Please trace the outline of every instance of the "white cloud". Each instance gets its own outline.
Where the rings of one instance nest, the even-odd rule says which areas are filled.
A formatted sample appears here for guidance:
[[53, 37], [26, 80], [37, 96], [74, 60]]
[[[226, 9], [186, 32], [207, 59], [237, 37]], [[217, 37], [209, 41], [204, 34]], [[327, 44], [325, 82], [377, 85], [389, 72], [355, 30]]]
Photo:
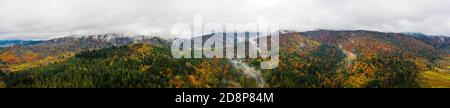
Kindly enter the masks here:
[[192, 23], [194, 15], [203, 15], [204, 23], [213, 22], [226, 24], [224, 23], [276, 22], [281, 24], [282, 29], [292, 29], [301, 31], [319, 29], [359, 29], [376, 30], [388, 32], [421, 32], [429, 34], [437, 34], [450, 35], [450, 15], [447, 10], [450, 10], [450, 1], [446, 0], [195, 0], [191, 1], [183, 0], [69, 0], [0, 0], [0, 39], [46, 39], [74, 34], [91, 34], [113, 32], [136, 34], [164, 33], [169, 32], [171, 27], [176, 23], [183, 22], [188, 23]]

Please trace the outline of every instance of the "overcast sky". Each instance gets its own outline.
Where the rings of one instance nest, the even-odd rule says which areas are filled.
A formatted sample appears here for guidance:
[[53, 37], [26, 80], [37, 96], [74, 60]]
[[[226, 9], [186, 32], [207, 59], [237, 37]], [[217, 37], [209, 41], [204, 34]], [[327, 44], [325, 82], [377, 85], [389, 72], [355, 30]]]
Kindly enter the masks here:
[[422, 32], [427, 34], [450, 35], [450, 0], [0, 0], [0, 39], [47, 39], [69, 35], [84, 34], [93, 34], [114, 32], [128, 34], [164, 34], [170, 32], [171, 27], [177, 23], [192, 23], [194, 15], [203, 15], [203, 23], [214, 22], [223, 24], [230, 23], [255, 23], [274, 22], [280, 24], [281, 29], [285, 29], [303, 31], [319, 29], [350, 30], [360, 29], [381, 31], [388, 32]]

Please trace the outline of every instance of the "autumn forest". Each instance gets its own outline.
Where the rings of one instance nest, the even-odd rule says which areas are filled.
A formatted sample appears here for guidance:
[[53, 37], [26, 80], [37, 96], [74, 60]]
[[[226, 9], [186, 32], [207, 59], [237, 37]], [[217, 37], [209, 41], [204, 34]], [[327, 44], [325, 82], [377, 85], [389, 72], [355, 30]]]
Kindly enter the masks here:
[[[117, 33], [74, 37], [67, 37], [41, 41], [21, 42], [17, 44], [0, 47], [0, 88], [7, 88], [450, 88], [450, 37], [442, 36], [433, 36], [417, 33], [386, 33], [373, 31], [357, 30], [347, 31], [318, 30], [314, 31], [280, 33], [280, 62], [278, 67], [274, 69], [260, 69], [259, 64], [266, 60], [261, 58], [253, 59], [225, 59], [221, 58], [209, 59], [176, 59], [172, 57], [170, 48], [171, 40], [157, 37], [137, 37], [131, 38]], [[204, 39], [209, 37], [203, 35]]]

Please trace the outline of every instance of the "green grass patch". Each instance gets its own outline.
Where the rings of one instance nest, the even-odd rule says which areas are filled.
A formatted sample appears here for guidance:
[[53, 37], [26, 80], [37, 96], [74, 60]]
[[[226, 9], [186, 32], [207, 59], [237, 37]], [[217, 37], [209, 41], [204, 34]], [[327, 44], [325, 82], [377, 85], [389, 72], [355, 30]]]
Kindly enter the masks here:
[[436, 70], [422, 72], [422, 78], [421, 76], [422, 83], [422, 87], [429, 88], [450, 88], [450, 70], [438, 69]]

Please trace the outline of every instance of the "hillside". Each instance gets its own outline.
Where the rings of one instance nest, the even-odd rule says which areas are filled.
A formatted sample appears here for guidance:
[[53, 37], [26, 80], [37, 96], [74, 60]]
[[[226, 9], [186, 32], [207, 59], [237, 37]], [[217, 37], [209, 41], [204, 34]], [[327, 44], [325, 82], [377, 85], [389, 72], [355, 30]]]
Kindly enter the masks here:
[[17, 71], [38, 66], [45, 65], [49, 62], [54, 62], [66, 59], [71, 57], [78, 53], [83, 51], [99, 49], [108, 48], [114, 46], [119, 46], [128, 45], [134, 43], [147, 43], [157, 45], [170, 45], [169, 41], [162, 39], [158, 37], [148, 37], [144, 36], [130, 37], [115, 33], [108, 33], [110, 34], [105, 34], [82, 36], [71, 36], [43, 41], [37, 44], [31, 45], [16, 46], [8, 47], [4, 48], [0, 58], [5, 65], [0, 67], [1, 70], [8, 71]]
[[[170, 56], [170, 48], [163, 46], [144, 44], [132, 44], [118, 47], [113, 47], [99, 50], [82, 52], [64, 62], [13, 73], [7, 73], [4, 78], [9, 87], [58, 88], [91, 88], [95, 87], [106, 88], [179, 88], [207, 88], [230, 87], [256, 87], [253, 81], [249, 81], [236, 69], [227, 64], [230, 61], [218, 59], [211, 60], [209, 59], [175, 59]], [[224, 73], [222, 70], [222, 64], [225, 68]]]
[[[414, 36], [397, 33], [385, 33], [370, 31], [342, 31], [320, 30], [316, 31], [283, 34], [280, 39], [281, 47], [281, 63], [278, 68], [271, 70], [263, 70], [266, 75], [267, 82], [274, 87], [303, 87], [319, 88], [351, 87], [375, 87], [390, 88], [417, 87], [421, 86], [421, 78], [424, 71], [431, 70], [438, 68], [448, 70], [449, 54], [444, 50], [433, 46], [415, 38]], [[448, 42], [441, 44], [449, 44]]]

